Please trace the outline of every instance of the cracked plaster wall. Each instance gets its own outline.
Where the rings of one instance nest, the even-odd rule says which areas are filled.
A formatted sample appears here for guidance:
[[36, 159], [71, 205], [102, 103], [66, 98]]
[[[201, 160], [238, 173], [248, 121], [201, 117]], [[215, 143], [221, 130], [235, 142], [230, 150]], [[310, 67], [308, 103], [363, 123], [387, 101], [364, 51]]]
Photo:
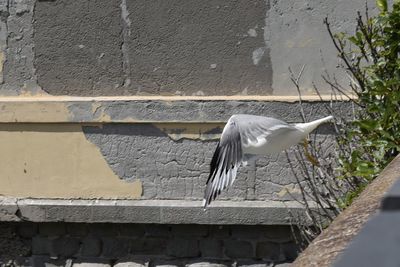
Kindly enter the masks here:
[[[123, 180], [140, 179], [143, 184], [143, 199], [202, 199], [204, 188], [208, 175], [211, 158], [217, 144], [217, 140], [205, 140], [184, 138], [177, 140], [167, 135], [159, 125], [154, 124], [138, 124], [132, 125], [117, 124], [100, 127], [87, 126], [83, 129], [88, 139], [99, 147], [101, 152], [113, 171]], [[250, 166], [239, 170], [237, 179], [231, 188], [218, 199], [243, 200], [293, 200], [293, 197], [299, 194], [296, 182], [284, 153], [271, 156], [259, 160], [255, 170]], [[331, 129], [323, 127], [317, 137], [318, 141], [322, 143], [322, 147], [327, 148], [327, 154], [321, 158], [329, 160], [328, 156], [333, 150], [331, 137]], [[213, 132], [221, 132], [221, 128], [217, 127]], [[299, 165], [294, 167], [299, 169]], [[287, 189], [291, 194], [287, 194]]]

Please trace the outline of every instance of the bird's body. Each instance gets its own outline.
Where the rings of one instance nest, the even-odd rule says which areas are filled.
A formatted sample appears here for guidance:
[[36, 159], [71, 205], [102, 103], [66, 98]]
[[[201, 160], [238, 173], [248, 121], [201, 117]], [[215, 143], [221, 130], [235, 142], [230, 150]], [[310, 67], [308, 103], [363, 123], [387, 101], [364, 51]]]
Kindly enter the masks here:
[[332, 119], [332, 116], [306, 123], [289, 124], [283, 121], [273, 118], [260, 116], [239, 114], [231, 116], [224, 128], [219, 142], [210, 165], [210, 172], [205, 192], [203, 203], [204, 208], [222, 192], [220, 191], [232, 184], [236, 177], [237, 171], [240, 165], [246, 161], [246, 158], [270, 154], [278, 153], [292, 146], [297, 144], [306, 137], [312, 131], [322, 123]]

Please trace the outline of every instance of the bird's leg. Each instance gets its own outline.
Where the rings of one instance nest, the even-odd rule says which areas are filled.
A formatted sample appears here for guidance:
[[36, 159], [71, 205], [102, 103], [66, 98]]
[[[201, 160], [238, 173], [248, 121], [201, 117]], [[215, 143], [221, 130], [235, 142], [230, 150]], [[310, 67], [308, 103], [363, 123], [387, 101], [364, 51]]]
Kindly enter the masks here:
[[305, 155], [310, 162], [315, 166], [320, 166], [320, 165], [317, 159], [313, 156], [311, 154], [309, 151], [308, 146], [308, 141], [306, 137], [303, 141], [303, 145], [305, 150]]

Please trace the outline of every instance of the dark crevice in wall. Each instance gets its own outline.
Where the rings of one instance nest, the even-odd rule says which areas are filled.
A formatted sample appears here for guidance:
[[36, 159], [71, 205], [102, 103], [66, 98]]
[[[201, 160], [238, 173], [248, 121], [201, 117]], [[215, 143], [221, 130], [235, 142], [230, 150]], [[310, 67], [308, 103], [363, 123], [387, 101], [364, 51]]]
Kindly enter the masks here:
[[130, 63], [129, 54], [128, 39], [130, 35], [130, 27], [129, 12], [127, 6], [126, 0], [121, 0], [121, 23], [122, 21], [121, 38], [122, 42], [121, 42], [122, 64], [123, 73], [124, 77], [124, 82], [123, 87], [129, 87], [131, 83], [129, 76], [130, 74]]

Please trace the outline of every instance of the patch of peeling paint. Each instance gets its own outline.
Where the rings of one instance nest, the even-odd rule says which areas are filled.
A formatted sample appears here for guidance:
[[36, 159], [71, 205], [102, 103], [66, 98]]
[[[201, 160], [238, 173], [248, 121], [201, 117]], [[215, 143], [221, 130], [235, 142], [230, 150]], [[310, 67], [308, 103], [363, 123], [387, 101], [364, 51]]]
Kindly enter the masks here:
[[16, 102], [0, 102], [0, 121], [5, 122], [27, 122], [50, 121], [69, 121], [71, 117], [70, 111], [67, 107], [66, 103], [47, 102], [28, 102], [23, 104]]
[[277, 194], [279, 197], [283, 197], [287, 195], [293, 195], [300, 194], [301, 192], [300, 188], [297, 186], [293, 184], [289, 185], [285, 185]]
[[2, 52], [0, 52], [0, 72], [2, 75], [3, 69], [3, 65], [5, 60], [4, 53]]
[[257, 31], [256, 30], [257, 26], [254, 28], [252, 28], [247, 31], [247, 34], [251, 37], [257, 37]]
[[218, 140], [225, 124], [221, 123], [209, 123], [205, 124], [197, 123], [182, 124], [178, 123], [154, 123], [153, 125], [169, 136], [173, 140], [177, 141], [182, 139], [201, 140]]
[[142, 195], [142, 181], [136, 180], [129, 182], [123, 180], [114, 173], [102, 155], [97, 146], [87, 140], [80, 125], [72, 124], [0, 124], [0, 146], [4, 152], [0, 154], [0, 167], [2, 174], [0, 181], [0, 194], [6, 196], [40, 198], [81, 198], [90, 199], [94, 198], [111, 199], [136, 199]]
[[92, 102], [91, 108], [93, 116], [94, 119], [103, 122], [111, 122], [112, 120], [111, 116], [105, 112], [104, 106], [99, 102], [94, 102], [93, 104]]
[[253, 51], [252, 57], [253, 63], [254, 65], [258, 65], [264, 54], [266, 50], [266, 48], [265, 47], [261, 47], [256, 49]]

